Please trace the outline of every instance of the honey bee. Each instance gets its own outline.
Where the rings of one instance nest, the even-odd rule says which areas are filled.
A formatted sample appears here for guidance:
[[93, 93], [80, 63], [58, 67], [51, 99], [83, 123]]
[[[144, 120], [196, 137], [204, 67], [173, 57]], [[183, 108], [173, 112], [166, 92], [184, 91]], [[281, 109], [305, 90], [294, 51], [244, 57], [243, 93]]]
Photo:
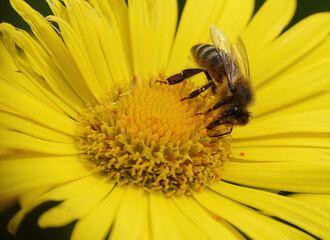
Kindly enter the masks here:
[[206, 114], [221, 107], [223, 108], [221, 115], [207, 126], [209, 130], [221, 124], [226, 124], [231, 126], [230, 131], [225, 133], [220, 134], [212, 137], [222, 136], [231, 133], [234, 125], [244, 125], [248, 123], [250, 117], [250, 113], [246, 108], [251, 104], [253, 97], [253, 93], [250, 82], [250, 75], [249, 64], [246, 50], [243, 42], [239, 36], [236, 39], [235, 45], [232, 45], [227, 36], [213, 24], [210, 29], [210, 35], [213, 45], [205, 44], [200, 44], [193, 46], [191, 50], [194, 60], [201, 68], [185, 69], [180, 73], [167, 78], [167, 84], [176, 84], [199, 73], [203, 72], [206, 76], [208, 81], [204, 86], [190, 93], [188, 97], [181, 99], [182, 101], [188, 99], [194, 98], [211, 87], [213, 94], [217, 97], [218, 101], [209, 109], [206, 112], [197, 114]]

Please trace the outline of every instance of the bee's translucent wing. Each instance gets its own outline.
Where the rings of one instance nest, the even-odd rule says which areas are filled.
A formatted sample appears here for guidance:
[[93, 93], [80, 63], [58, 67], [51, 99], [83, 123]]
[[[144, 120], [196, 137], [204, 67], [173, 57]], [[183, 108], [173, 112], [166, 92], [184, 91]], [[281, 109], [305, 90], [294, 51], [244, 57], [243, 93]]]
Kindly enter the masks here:
[[210, 30], [210, 35], [214, 46], [219, 49], [223, 51], [228, 55], [231, 55], [232, 47], [232, 45], [230, 41], [224, 32], [223, 32], [218, 28], [215, 25], [211, 25]]
[[226, 35], [220, 29], [213, 25], [211, 25], [210, 32], [211, 39], [214, 46], [219, 56], [225, 70], [228, 81], [228, 85], [231, 90], [234, 90], [234, 78], [237, 74], [237, 69], [235, 65], [234, 57], [235, 51], [230, 41]]
[[237, 62], [239, 65], [240, 70], [244, 77], [249, 78], [250, 78], [250, 71], [248, 58], [246, 50], [244, 43], [240, 37], [238, 36], [237, 36], [234, 48], [234, 52], [235, 58]]

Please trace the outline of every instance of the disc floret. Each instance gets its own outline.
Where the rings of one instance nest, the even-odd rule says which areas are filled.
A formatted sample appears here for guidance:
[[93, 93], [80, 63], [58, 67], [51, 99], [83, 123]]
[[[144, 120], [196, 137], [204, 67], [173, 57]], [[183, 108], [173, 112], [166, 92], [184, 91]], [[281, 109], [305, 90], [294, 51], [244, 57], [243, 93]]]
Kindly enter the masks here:
[[121, 184], [134, 184], [141, 187], [147, 191], [161, 191], [167, 195], [189, 193], [195, 190], [201, 190], [204, 185], [220, 178], [222, 168], [230, 153], [230, 137], [212, 138], [213, 133], [206, 129], [207, 125], [213, 120], [212, 113], [206, 116], [196, 113], [210, 104], [211, 99], [200, 96], [193, 100], [181, 101], [182, 97], [189, 95], [189, 89], [184, 84], [179, 87], [175, 87], [157, 83], [153, 86], [139, 87], [126, 96], [122, 96], [115, 102], [106, 100], [101, 104], [90, 104], [86, 110], [81, 113], [78, 130], [78, 144], [85, 154], [87, 159], [91, 162], [95, 170], [104, 174]]

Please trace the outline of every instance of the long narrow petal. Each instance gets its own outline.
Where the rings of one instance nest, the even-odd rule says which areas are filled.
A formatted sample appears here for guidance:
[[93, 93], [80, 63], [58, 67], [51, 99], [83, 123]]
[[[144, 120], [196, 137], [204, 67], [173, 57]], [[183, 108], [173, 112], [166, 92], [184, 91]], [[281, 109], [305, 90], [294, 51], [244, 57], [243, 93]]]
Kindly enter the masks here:
[[[96, 180], [94, 175], [90, 174], [82, 177], [56, 187], [48, 191], [38, 193], [39, 187], [32, 190], [31, 195], [32, 199], [28, 196], [27, 202], [26, 200], [24, 204], [25, 205], [21, 205], [22, 209], [12, 218], [8, 226], [8, 230], [12, 233], [15, 234], [19, 226], [26, 215], [36, 207], [45, 202], [50, 201], [63, 201], [72, 197], [79, 194], [80, 192], [84, 192], [87, 188], [92, 188]], [[23, 193], [23, 195], [27, 193]]]
[[285, 133], [283, 134], [274, 135], [268, 136], [262, 136], [254, 138], [254, 137], [249, 138], [233, 139], [232, 146], [235, 147], [275, 147], [273, 146], [280, 147], [303, 147], [307, 148], [311, 147], [320, 148], [329, 148], [330, 140], [328, 134], [324, 133], [325, 134], [309, 133]]
[[289, 147], [280, 147], [276, 146], [266, 147], [256, 147], [250, 146], [252, 147], [244, 147], [246, 148], [238, 147], [232, 147], [232, 161], [248, 161], [255, 162], [253, 161], [270, 162], [284, 162], [293, 161], [297, 162], [304, 161], [302, 162], [315, 161], [313, 160], [320, 161], [328, 161], [329, 159], [330, 150], [326, 148], [299, 147], [295, 146]]
[[42, 186], [44, 187], [39, 187], [23, 193], [19, 195], [19, 203], [21, 207], [21, 208], [25, 208], [29, 206], [31, 204], [37, 199], [44, 194], [49, 191], [54, 187], [52, 186]]
[[[0, 43], [0, 63], [1, 61], [0, 70], [0, 78], [1, 78], [29, 91], [41, 101], [45, 103], [50, 107], [59, 112], [63, 114], [66, 114], [75, 119], [77, 118], [77, 112], [68, 105], [61, 99], [57, 96], [54, 93], [45, 81], [44, 78], [37, 73], [33, 71], [31, 67], [22, 55], [18, 53], [14, 39], [6, 32], [2, 31]], [[6, 27], [6, 23], [0, 24], [0, 30]]]
[[[106, 15], [111, 25], [113, 31], [113, 35], [111, 37], [122, 47], [114, 46], [110, 46], [113, 44], [109, 44], [109, 48], [117, 54], [112, 54], [115, 56], [110, 56], [115, 59], [112, 60], [118, 60], [118, 57], [122, 57], [122, 52], [124, 52], [123, 56], [125, 56], [127, 67], [128, 68], [124, 71], [128, 71], [128, 77], [132, 77], [133, 69], [132, 56], [131, 46], [129, 25], [127, 4], [125, 0], [114, 0], [110, 1], [96, 0], [92, 0], [90, 1], [97, 10], [101, 13], [101, 12]], [[113, 64], [116, 64], [116, 61], [109, 61]], [[120, 60], [117, 62], [121, 63], [124, 61]], [[110, 41], [113, 39], [108, 39], [106, 40]], [[123, 66], [119, 66], [121, 70]], [[124, 81], [130, 80], [128, 78]], [[112, 67], [110, 70], [113, 71]]]
[[251, 72], [253, 73], [254, 83], [256, 87], [268, 80], [273, 76], [287, 68], [305, 55], [321, 42], [328, 34], [330, 30], [330, 13], [317, 13], [306, 18], [291, 28], [274, 41], [268, 45], [258, 54], [251, 59]]
[[253, 0], [228, 0], [230, 1], [225, 1], [222, 13], [219, 18], [215, 24], [217, 26], [228, 36], [231, 41], [234, 41], [236, 38], [248, 23], [253, 13], [255, 1]]
[[67, 116], [63, 115], [48, 107], [45, 103], [41, 102], [35, 97], [28, 93], [28, 92], [18, 88], [5, 82], [0, 79], [0, 91], [2, 95], [0, 99], [0, 103], [5, 105], [13, 109], [27, 117], [33, 120], [46, 126], [56, 130], [67, 134], [74, 135], [76, 126], [74, 121]]
[[155, 75], [166, 68], [170, 50], [173, 41], [177, 20], [177, 1], [173, 0], [163, 0], [151, 1], [131, 0], [128, 5], [129, 15], [129, 20], [134, 68], [134, 73], [140, 76], [142, 80], [147, 81], [150, 76]]
[[190, 50], [192, 46], [196, 44], [208, 42], [210, 38], [209, 33], [209, 28], [212, 24], [216, 23], [223, 10], [224, 1], [214, 0], [204, 1], [188, 0], [185, 5], [181, 16], [179, 25], [171, 53], [169, 63], [167, 70], [167, 74], [175, 74], [182, 71], [182, 69], [186, 68], [189, 63], [188, 57], [190, 54]]
[[90, 90], [85, 83], [86, 79], [84, 79], [79, 70], [76, 64], [64, 43], [62, 39], [53, 28], [49, 23], [42, 15], [35, 11], [27, 4], [21, 0], [10, 0], [13, 7], [23, 18], [30, 26], [34, 34], [48, 53], [58, 67], [60, 71], [73, 88], [85, 102], [95, 99], [92, 94]]
[[5, 112], [0, 111], [0, 125], [4, 126], [9, 129], [21, 132], [34, 137], [50, 141], [62, 143], [73, 143], [73, 139], [72, 136], [67, 135], [51, 129], [36, 123], [35, 122], [21, 116], [15, 115]]
[[[74, 240], [105, 239], [106, 236], [110, 229], [113, 224], [114, 220], [116, 219], [116, 215], [125, 191], [124, 189], [119, 187], [115, 187], [103, 201], [86, 216], [80, 219], [76, 224], [72, 232], [71, 239]], [[97, 219], [97, 221], [94, 220]]]
[[316, 207], [322, 209], [330, 214], [330, 194], [313, 194], [305, 193], [307, 194], [302, 193], [298, 193], [296, 194], [292, 194], [287, 197], [289, 197], [303, 202]]
[[[293, 63], [282, 71], [276, 75], [276, 77], [285, 76], [294, 72], [298, 72], [299, 70], [304, 68], [310, 66], [311, 63], [316, 63], [324, 61], [327, 61], [330, 57], [329, 53], [330, 49], [330, 35], [325, 35], [327, 36], [305, 55], [298, 59]], [[322, 18], [323, 16], [323, 22], [327, 17], [325, 13], [325, 15], [321, 14], [316, 14], [313, 18]]]
[[[58, 22], [61, 34], [71, 54], [75, 60], [89, 88], [98, 93], [101, 92], [109, 94], [114, 94], [114, 89], [125, 86], [126, 90], [128, 87], [131, 75], [129, 67], [130, 63], [128, 59], [125, 58], [120, 33], [118, 29], [117, 20], [115, 14], [111, 15], [111, 19], [106, 18], [101, 12], [97, 12], [90, 3], [82, 1], [70, 0], [64, 1], [67, 9], [68, 21], [64, 21], [58, 17], [47, 17], [51, 21]], [[78, 55], [76, 51], [82, 51]]]
[[[278, 112], [281, 113], [282, 109], [300, 101], [303, 101], [309, 97], [322, 94], [322, 92], [330, 90], [330, 71], [329, 66], [330, 62], [330, 58], [321, 62], [313, 63], [297, 72], [292, 73], [277, 79], [272, 82], [258, 91], [257, 98], [255, 106], [251, 106], [251, 111], [257, 116]], [[327, 100], [326, 102], [320, 103], [320, 105], [329, 104]], [[284, 89], [287, 94], [282, 94]], [[278, 97], [278, 100], [273, 99]]]
[[247, 48], [247, 51], [250, 57], [257, 53], [259, 51], [278, 36], [290, 21], [294, 14], [296, 6], [296, 0], [267, 0], [261, 7], [258, 12], [254, 15], [252, 19], [247, 26], [243, 31], [241, 35], [244, 41]]
[[57, 157], [36, 156], [30, 155], [23, 157], [16, 157], [13, 159], [1, 159], [0, 164], [0, 197], [3, 197], [19, 193], [38, 187], [57, 184], [76, 179], [91, 174], [82, 164], [77, 156], [63, 156]]
[[234, 138], [257, 137], [271, 135], [290, 133], [329, 133], [330, 127], [330, 110], [325, 109], [311, 111], [285, 115], [281, 116], [273, 116], [272, 118], [267, 116], [251, 121], [247, 126], [236, 128], [232, 135]]
[[69, 223], [86, 215], [93, 209], [104, 199], [114, 186], [114, 183], [109, 182], [107, 178], [102, 177], [101, 179], [94, 178], [90, 178], [91, 183], [89, 188], [88, 187], [54, 207], [44, 213], [39, 217], [38, 222], [39, 226], [43, 228], [59, 226], [63, 226]]
[[323, 211], [309, 204], [276, 194], [268, 192], [234, 185], [222, 182], [218, 182], [210, 186], [210, 188], [223, 195], [234, 200], [265, 212], [268, 215], [275, 216], [300, 228], [314, 235], [323, 239], [330, 235], [330, 231], [329, 227], [330, 223], [330, 215]]
[[24, 219], [28, 211], [25, 211], [28, 207], [31, 204], [38, 198], [42, 195], [49, 191], [52, 187], [53, 186], [44, 186], [42, 187], [38, 187], [34, 189], [30, 190], [19, 195], [19, 203], [21, 207], [21, 208], [10, 220], [7, 226], [7, 228], [8, 232], [14, 235], [15, 235], [21, 223]]
[[[61, 30], [61, 35], [62, 35], [67, 47], [70, 51], [71, 56], [72, 56], [76, 63], [78, 68], [82, 75], [85, 80], [88, 87], [98, 101], [102, 101], [102, 98], [105, 92], [102, 88], [103, 87], [108, 90], [110, 86], [103, 86], [101, 85], [101, 81], [98, 80], [96, 75], [94, 71], [92, 63], [88, 56], [88, 54], [83, 44], [82, 40], [76, 32], [72, 28], [69, 24], [62, 19], [55, 17], [49, 16], [47, 20], [54, 22], [58, 24]], [[102, 78], [102, 80], [111, 78], [109, 74], [106, 78]]]
[[194, 200], [192, 198], [183, 196], [173, 198], [174, 202], [177, 204], [180, 209], [186, 216], [188, 218], [206, 234], [207, 234], [208, 238], [215, 240], [220, 239], [233, 240], [238, 239], [242, 239], [242, 235], [225, 227], [222, 223], [217, 221]]
[[72, 233], [71, 240], [88, 240], [93, 239], [98, 240], [105, 239], [106, 236], [114, 222], [116, 218], [117, 212], [124, 194], [125, 194], [125, 190], [120, 187], [115, 187], [103, 201], [87, 215], [79, 220], [75, 225]]
[[28, 135], [17, 132], [11, 131], [2, 130], [0, 133], [0, 145], [7, 148], [27, 150], [32, 151], [49, 154], [62, 155], [72, 155], [79, 154], [80, 152], [73, 143], [69, 144], [65, 143], [59, 143], [42, 140]]
[[[20, 50], [19, 54], [16, 49], [17, 47], [11, 47], [11, 53], [18, 66], [20, 61], [25, 63], [26, 68], [30, 68], [30, 71], [40, 77], [40, 75], [50, 88], [58, 97], [66, 102], [70, 106], [77, 111], [81, 111], [85, 104], [72, 88], [54, 63], [53, 60], [45, 51], [29, 34], [25, 32], [20, 30], [16, 30], [13, 26], [4, 23], [0, 25], [0, 31], [6, 34], [5, 41], [11, 40], [13, 42], [12, 45], [19, 46]], [[18, 70], [24, 71], [23, 66]]]
[[232, 182], [244, 185], [261, 188], [265, 188], [283, 191], [298, 192], [323, 193], [330, 193], [330, 177], [329, 173], [330, 169], [330, 163], [323, 161], [314, 161], [312, 162], [290, 162], [268, 163], [239, 163], [229, 162], [226, 167], [223, 173], [223, 179]]
[[199, 239], [204, 240], [209, 239], [206, 233], [200, 229], [199, 230], [199, 226], [190, 221], [190, 219], [185, 216], [181, 211], [181, 209], [171, 200], [167, 201], [167, 206], [168, 210], [172, 216], [174, 222], [178, 227], [182, 233], [183, 237], [183, 239]]
[[205, 191], [199, 194], [195, 194], [194, 196], [199, 203], [204, 207], [219, 217], [224, 219], [234, 226], [242, 232], [252, 239], [275, 239], [273, 240], [282, 239], [291, 239], [289, 235], [290, 232], [290, 227], [286, 227], [286, 225], [281, 223], [258, 212], [236, 202], [214, 193], [210, 191]]
[[[147, 239], [150, 237], [145, 235], [149, 235], [148, 227], [149, 223], [148, 214], [149, 216], [148, 205], [148, 196], [142, 193], [140, 189], [136, 189], [133, 187], [129, 187], [126, 192], [122, 200], [117, 212], [115, 221], [108, 239], [123, 239], [127, 240], [134, 239]], [[126, 231], [128, 226], [130, 226], [130, 231]]]
[[[170, 211], [167, 205], [167, 200], [163, 196], [154, 194], [150, 194], [149, 201], [150, 220], [152, 232], [151, 233], [151, 239], [158, 239], [162, 240], [173, 239], [183, 239], [184, 237], [183, 233], [175, 223]], [[166, 226], [166, 228], [163, 227]]]

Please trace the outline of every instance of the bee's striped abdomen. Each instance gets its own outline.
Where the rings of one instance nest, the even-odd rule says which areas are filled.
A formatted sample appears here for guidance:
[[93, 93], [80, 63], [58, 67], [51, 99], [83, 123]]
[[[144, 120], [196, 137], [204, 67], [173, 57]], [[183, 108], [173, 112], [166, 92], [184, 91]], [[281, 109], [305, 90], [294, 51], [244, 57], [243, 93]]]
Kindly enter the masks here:
[[199, 44], [192, 47], [191, 51], [194, 59], [197, 64], [201, 67], [205, 69], [209, 72], [213, 79], [217, 81], [221, 81], [219, 74], [221, 75], [223, 72], [223, 68], [222, 63], [220, 59], [220, 57], [216, 50], [214, 46], [207, 44]]

